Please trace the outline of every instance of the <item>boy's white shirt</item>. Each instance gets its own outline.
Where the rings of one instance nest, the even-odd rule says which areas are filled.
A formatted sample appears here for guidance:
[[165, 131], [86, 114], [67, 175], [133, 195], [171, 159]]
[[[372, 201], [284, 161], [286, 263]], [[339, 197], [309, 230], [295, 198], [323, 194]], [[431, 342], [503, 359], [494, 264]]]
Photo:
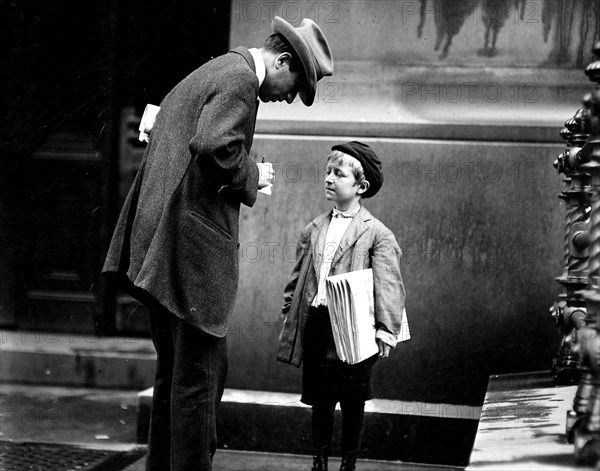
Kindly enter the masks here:
[[[323, 306], [327, 306], [326, 287], [326, 279], [330, 271], [333, 258], [337, 250], [343, 236], [353, 218], [360, 210], [362, 206], [360, 206], [354, 211], [340, 213], [343, 217], [334, 216], [340, 212], [334, 209], [332, 217], [327, 231], [322, 262], [319, 276], [317, 293], [311, 305], [314, 307]], [[396, 346], [398, 340], [396, 336], [384, 329], [378, 328], [376, 332], [376, 338], [381, 340], [392, 348]]]
[[325, 241], [323, 257], [320, 270], [317, 294], [312, 302], [312, 306], [327, 306], [326, 287], [325, 279], [329, 274], [332, 261], [343, 236], [354, 216], [359, 212], [360, 206], [355, 211], [351, 212], [343, 213], [346, 217], [338, 217], [332, 216], [327, 232]]

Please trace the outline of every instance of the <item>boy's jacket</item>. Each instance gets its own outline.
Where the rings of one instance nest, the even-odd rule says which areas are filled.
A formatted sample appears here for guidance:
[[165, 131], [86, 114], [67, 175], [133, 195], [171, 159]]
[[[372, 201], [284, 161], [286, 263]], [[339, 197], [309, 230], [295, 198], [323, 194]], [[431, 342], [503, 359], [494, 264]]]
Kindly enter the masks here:
[[[404, 308], [405, 292], [399, 267], [401, 251], [391, 230], [371, 215], [367, 209], [361, 207], [346, 230], [333, 257], [329, 276], [369, 268], [373, 268], [375, 315], [378, 328], [383, 328], [396, 336], [400, 333], [402, 314]], [[331, 210], [314, 219], [303, 229], [297, 245], [296, 263], [284, 292], [284, 301], [282, 312], [284, 323], [279, 341], [278, 360], [300, 366], [302, 358], [303, 334], [309, 309], [318, 289], [318, 276], [324, 254], [329, 255], [325, 249], [325, 240], [331, 217]]]

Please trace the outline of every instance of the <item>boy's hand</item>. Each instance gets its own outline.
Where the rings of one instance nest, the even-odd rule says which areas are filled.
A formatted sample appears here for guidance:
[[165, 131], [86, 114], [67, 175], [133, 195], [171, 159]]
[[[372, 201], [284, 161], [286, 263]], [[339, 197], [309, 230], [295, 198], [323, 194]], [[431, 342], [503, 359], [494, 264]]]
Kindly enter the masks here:
[[380, 339], [377, 339], [377, 343], [379, 351], [379, 355], [378, 353], [379, 358], [388, 358], [391, 350], [391, 347]]

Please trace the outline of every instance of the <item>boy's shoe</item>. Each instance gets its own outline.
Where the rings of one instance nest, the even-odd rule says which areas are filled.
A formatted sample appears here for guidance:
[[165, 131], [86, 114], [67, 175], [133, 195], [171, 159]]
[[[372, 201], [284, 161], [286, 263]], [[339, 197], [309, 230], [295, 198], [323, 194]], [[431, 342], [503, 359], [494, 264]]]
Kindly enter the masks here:
[[352, 453], [350, 454], [346, 454], [342, 456], [342, 460], [341, 464], [340, 471], [355, 471], [356, 469], [357, 454], [356, 453]]
[[327, 453], [321, 452], [315, 452], [313, 455], [313, 465], [311, 471], [328, 471], [328, 457]]

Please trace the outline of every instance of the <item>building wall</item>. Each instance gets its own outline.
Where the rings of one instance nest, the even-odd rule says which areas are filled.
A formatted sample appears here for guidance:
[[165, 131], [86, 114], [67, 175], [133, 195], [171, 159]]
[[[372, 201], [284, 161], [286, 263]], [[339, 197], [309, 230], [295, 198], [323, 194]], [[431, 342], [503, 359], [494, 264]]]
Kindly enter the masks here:
[[[560, 289], [554, 280], [562, 271], [562, 222], [564, 207], [557, 197], [563, 186], [551, 163], [564, 146], [558, 134], [565, 120], [573, 115], [590, 86], [581, 68], [591, 60], [590, 46], [598, 36], [598, 7], [596, 2], [557, 0], [486, 1], [460, 2], [424, 0], [322, 1], [234, 0], [229, 4], [185, 4], [136, 10], [136, 2], [120, 10], [121, 33], [100, 33], [111, 12], [75, 8], [39, 10], [13, 11], [12, 29], [25, 47], [11, 49], [12, 79], [15, 92], [35, 68], [35, 81], [55, 70], [51, 83], [58, 83], [69, 103], [54, 103], [53, 87], [30, 87], [45, 95], [10, 93], [20, 113], [15, 141], [27, 147], [18, 154], [30, 155], [42, 144], [42, 137], [31, 138], [33, 128], [48, 134], [67, 130], [99, 134], [105, 119], [96, 104], [85, 109], [86, 120], [71, 112], [105, 84], [95, 62], [88, 66], [75, 51], [88, 60], [112, 55], [111, 44], [125, 44], [117, 61], [122, 81], [119, 103], [141, 110], [146, 102], [157, 102], [185, 73], [221, 50], [228, 30], [219, 22], [230, 13], [229, 45], [261, 46], [275, 14], [297, 25], [304, 16], [318, 21], [329, 39], [336, 62], [334, 75], [319, 83], [315, 105], [307, 109], [301, 104], [260, 104], [253, 152], [257, 160], [264, 155], [276, 165], [276, 183], [272, 197], [260, 196], [254, 208], [242, 210], [240, 255], [241, 281], [229, 337], [231, 357], [229, 387], [299, 392], [301, 371], [275, 361], [282, 289], [291, 270], [296, 239], [302, 226], [328, 206], [322, 195], [323, 160], [333, 143], [356, 138], [369, 143], [384, 160], [386, 183], [380, 195], [364, 204], [394, 232], [404, 252], [402, 270], [408, 294], [407, 307], [413, 338], [376, 366], [375, 385], [379, 397], [465, 404], [481, 404], [488, 374], [548, 368], [559, 337], [547, 313]], [[18, 183], [22, 174], [39, 180], [41, 190], [45, 172], [20, 164], [11, 170], [11, 184], [0, 190], [0, 223], [11, 228], [2, 233], [0, 297], [0, 323], [21, 328], [45, 328], [95, 332], [93, 314], [66, 326], [64, 319], [41, 306], [34, 317], [18, 312], [27, 287], [40, 288], [35, 278], [46, 276], [32, 261], [53, 261], [53, 251], [27, 250], [38, 239], [25, 218], [53, 221], [51, 213], [32, 203], [30, 187]], [[101, 259], [86, 260], [83, 292], [97, 294], [98, 284], [91, 283], [101, 269]], [[123, 185], [136, 165], [121, 154], [120, 181], [100, 181], [102, 188]], [[147, 317], [121, 323], [117, 314], [115, 329], [147, 334]], [[55, 66], [55, 39], [67, 40], [75, 53], [64, 55], [67, 66]], [[93, 36], [57, 27], [68, 21], [86, 28], [95, 24]], [[68, 210], [92, 204], [85, 192], [76, 192], [80, 200]], [[209, 19], [211, 28], [180, 27]], [[54, 111], [47, 123], [25, 117], [47, 117], [46, 108]], [[161, 22], [170, 35], [152, 35]], [[56, 199], [52, 210], [63, 214], [62, 200]], [[497, 31], [496, 48], [484, 36]], [[90, 253], [105, 251], [105, 241]], [[122, 319], [135, 318], [123, 309]], [[65, 228], [49, 224], [58, 234]], [[73, 65], [85, 75], [72, 74]], [[81, 35], [93, 43], [76, 41]]]
[[[561, 273], [561, 235], [562, 213], [557, 194], [561, 182], [551, 165], [562, 146], [516, 143], [366, 138], [358, 136], [374, 148], [384, 162], [385, 184], [380, 193], [363, 204], [393, 231], [403, 252], [401, 268], [407, 292], [407, 311], [413, 339], [399, 345], [389, 360], [380, 361], [376, 368], [375, 387], [380, 398], [475, 404], [482, 401], [488, 374], [549, 368], [558, 337], [547, 311], [559, 289], [553, 278]], [[229, 383], [242, 388], [292, 391], [300, 390], [300, 370], [275, 362], [282, 292], [295, 260], [295, 244], [301, 229], [316, 215], [329, 208], [322, 186], [324, 160], [331, 145], [348, 137], [278, 136], [263, 134], [256, 136], [254, 147], [258, 155], [275, 156], [276, 181], [272, 197], [260, 195], [254, 208], [243, 210], [240, 237], [241, 282], [234, 317], [230, 326], [229, 342], [231, 355]]]
[[[275, 165], [276, 179], [272, 197], [260, 195], [254, 208], [242, 210], [240, 258], [241, 282], [229, 337], [231, 355], [229, 385], [240, 388], [300, 391], [301, 371], [275, 361], [282, 291], [291, 270], [298, 233], [310, 219], [328, 208], [322, 189], [324, 160], [332, 144], [353, 138], [369, 143], [384, 163], [385, 183], [379, 195], [363, 204], [393, 230], [403, 251], [402, 271], [407, 291], [407, 310], [413, 339], [398, 346], [390, 359], [377, 363], [374, 382], [378, 397], [456, 404], [481, 404], [490, 374], [549, 369], [559, 337], [547, 311], [561, 289], [554, 280], [562, 271], [564, 205], [557, 197], [564, 184], [551, 164], [565, 146], [559, 134], [565, 120], [573, 116], [590, 84], [578, 65], [590, 58], [588, 43], [599, 23], [596, 11], [585, 25], [583, 2], [508, 2], [494, 54], [480, 51], [489, 19], [489, 2], [470, 2], [473, 8], [464, 18], [446, 2], [363, 2], [232, 2], [231, 45], [260, 46], [263, 37], [270, 33], [269, 18], [279, 14], [297, 26], [302, 16], [317, 19], [328, 38], [336, 61], [335, 75], [320, 82], [315, 105], [261, 104], [253, 150], [257, 159], [263, 155]], [[436, 13], [454, 38], [445, 56], [436, 50]], [[565, 41], [562, 13], [553, 10], [557, 5], [570, 11], [578, 40]], [[421, 4], [426, 6], [425, 15], [419, 15]], [[420, 39], [417, 30], [425, 18]]]
[[[4, 261], [0, 265], [0, 326], [10, 325], [14, 323], [15, 291], [14, 264], [14, 260], [12, 252], [14, 248], [13, 244], [13, 240], [14, 229], [11, 223], [11, 210], [8, 203], [8, 195], [9, 183], [6, 178], [0, 176], [0, 187], [5, 190], [0, 192], [0, 226], [2, 229], [0, 232], [0, 260]], [[2, 175], [7, 175], [6, 170]]]

